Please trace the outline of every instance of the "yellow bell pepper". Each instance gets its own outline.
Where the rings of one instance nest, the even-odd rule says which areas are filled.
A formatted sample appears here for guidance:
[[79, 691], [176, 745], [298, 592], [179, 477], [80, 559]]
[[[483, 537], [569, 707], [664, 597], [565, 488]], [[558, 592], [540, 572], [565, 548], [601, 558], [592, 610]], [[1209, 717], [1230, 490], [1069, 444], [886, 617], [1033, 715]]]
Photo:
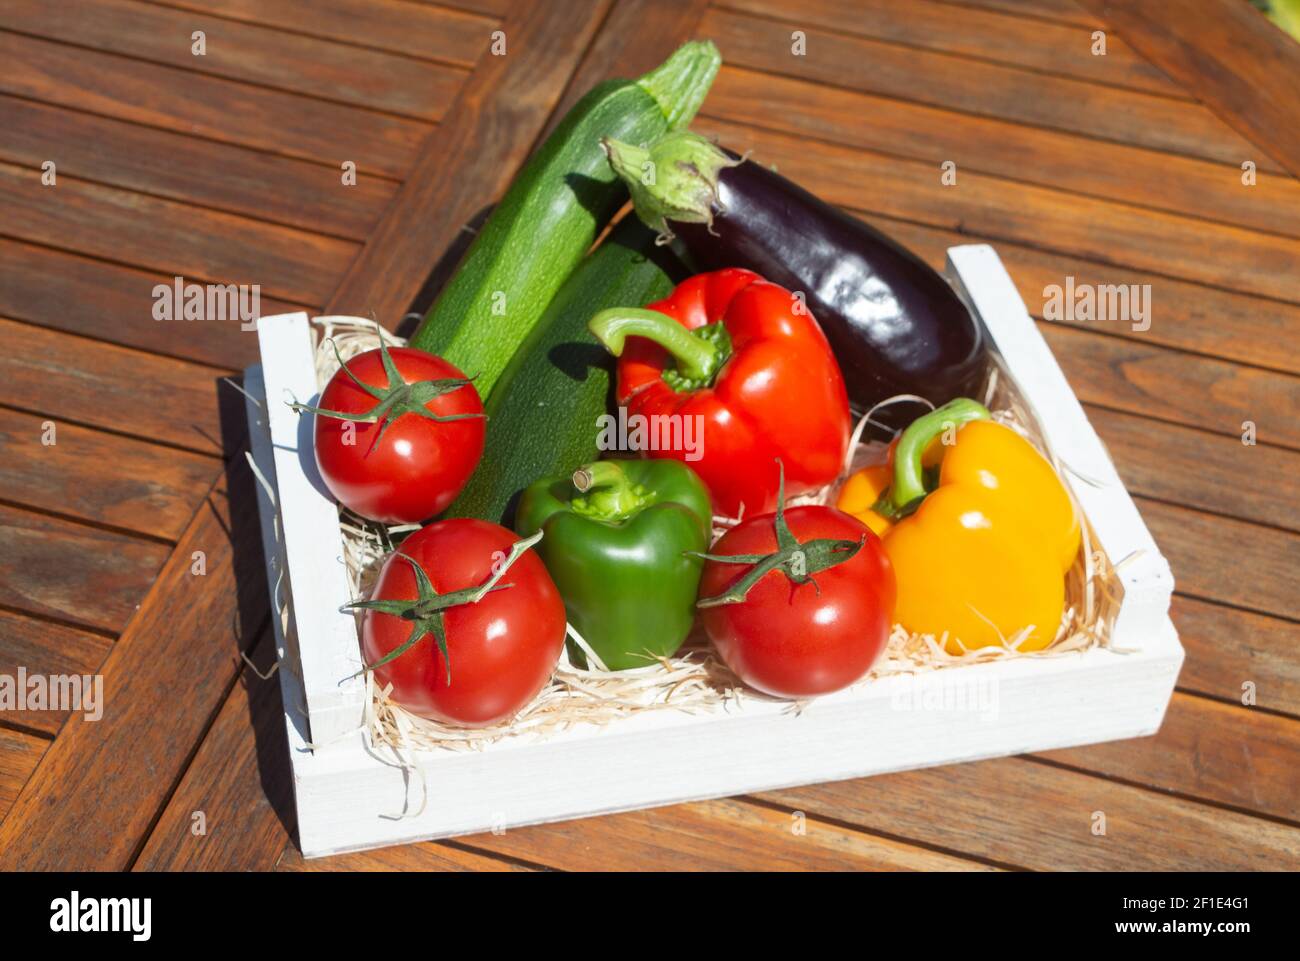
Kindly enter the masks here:
[[[947, 648], [951, 653], [998, 644], [1030, 629], [1018, 649], [1034, 651], [1049, 645], [1058, 632], [1064, 608], [1064, 576], [1073, 563], [1080, 545], [1080, 524], [1073, 503], [1051, 465], [1016, 431], [991, 421], [985, 407], [962, 397], [918, 419], [903, 432], [893, 452], [890, 490], [879, 492], [872, 511], [886, 527], [884, 546], [893, 565], [898, 587], [896, 620], [910, 631], [948, 637]], [[924, 484], [923, 454], [938, 437], [944, 441], [937, 486], [928, 493]], [[878, 468], [860, 483], [859, 495], [882, 481]]]

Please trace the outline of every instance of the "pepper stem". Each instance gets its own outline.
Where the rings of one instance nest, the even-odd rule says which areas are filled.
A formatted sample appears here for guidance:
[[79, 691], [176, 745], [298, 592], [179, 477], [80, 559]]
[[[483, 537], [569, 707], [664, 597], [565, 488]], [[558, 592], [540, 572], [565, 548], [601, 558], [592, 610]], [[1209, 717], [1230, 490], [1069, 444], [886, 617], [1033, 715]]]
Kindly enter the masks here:
[[934, 438], [949, 430], [953, 430], [971, 421], [989, 419], [991, 415], [987, 408], [970, 398], [956, 398], [913, 421], [901, 434], [894, 453], [894, 475], [889, 500], [894, 511], [901, 514], [926, 495], [922, 461], [923, 454]]
[[670, 317], [660, 312], [641, 308], [610, 308], [600, 312], [589, 322], [588, 327], [595, 337], [615, 356], [622, 356], [627, 336], [639, 336], [650, 340], [667, 350], [674, 358], [677, 370], [686, 380], [709, 384], [725, 359], [724, 352], [719, 346], [695, 334]]
[[585, 495], [585, 503], [581, 512], [587, 516], [609, 521], [621, 520], [638, 511], [645, 504], [645, 492], [632, 481], [617, 461], [596, 461], [579, 468], [571, 477], [576, 490]]

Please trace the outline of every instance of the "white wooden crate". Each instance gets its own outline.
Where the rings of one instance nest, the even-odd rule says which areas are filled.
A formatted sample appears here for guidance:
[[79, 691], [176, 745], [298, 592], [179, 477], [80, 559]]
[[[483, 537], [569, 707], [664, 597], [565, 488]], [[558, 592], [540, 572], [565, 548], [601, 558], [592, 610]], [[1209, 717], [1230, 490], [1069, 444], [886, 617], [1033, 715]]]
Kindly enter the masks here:
[[[778, 702], [755, 700], [707, 715], [652, 711], [596, 729], [575, 729], [541, 742], [499, 743], [475, 752], [429, 752], [416, 755], [424, 782], [368, 747], [360, 730], [365, 690], [361, 679], [344, 680], [362, 667], [355, 622], [338, 608], [348, 602], [337, 510], [318, 477], [310, 448], [310, 418], [300, 418], [285, 403], [317, 394], [309, 321], [304, 313], [263, 318], [258, 326], [263, 363], [246, 371], [248, 405], [254, 461], [276, 492], [276, 504], [262, 494], [260, 506], [269, 581], [275, 596], [289, 601], [291, 623], [275, 625], [302, 852], [306, 857], [685, 801], [1152, 734], [1162, 721], [1184, 654], [1168, 614], [1173, 576], [995, 251], [985, 244], [950, 248], [947, 272], [978, 314], [1058, 456], [1087, 484], [1068, 478], [1106, 556], [1118, 564], [1123, 596], [1110, 647], [1057, 658], [1011, 659], [938, 671], [921, 684], [909, 677], [888, 677], [816, 700], [797, 715]], [[961, 710], [927, 709], [926, 684], [956, 684], [974, 701]]]

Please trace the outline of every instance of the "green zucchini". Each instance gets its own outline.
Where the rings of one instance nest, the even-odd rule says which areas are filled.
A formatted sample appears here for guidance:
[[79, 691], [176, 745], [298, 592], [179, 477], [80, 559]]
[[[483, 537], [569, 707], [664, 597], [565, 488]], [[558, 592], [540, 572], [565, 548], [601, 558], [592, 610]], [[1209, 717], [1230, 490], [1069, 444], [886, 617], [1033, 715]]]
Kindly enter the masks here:
[[502, 375], [488, 402], [485, 450], [480, 466], [446, 516], [508, 521], [516, 494], [539, 477], [570, 471], [596, 458], [600, 416], [608, 412], [614, 360], [586, 329], [593, 314], [612, 306], [640, 306], [665, 297], [687, 272], [670, 248], [656, 245], [656, 234], [630, 213], [570, 276]]
[[690, 122], [701, 104], [721, 63], [717, 50], [711, 42], [687, 42], [655, 70], [638, 79], [601, 83], [581, 99], [524, 167], [484, 225], [453, 276], [412, 338], [411, 345], [443, 356], [473, 378], [481, 395], [487, 400], [499, 376], [561, 286], [629, 195], [599, 146], [603, 136], [641, 144]]

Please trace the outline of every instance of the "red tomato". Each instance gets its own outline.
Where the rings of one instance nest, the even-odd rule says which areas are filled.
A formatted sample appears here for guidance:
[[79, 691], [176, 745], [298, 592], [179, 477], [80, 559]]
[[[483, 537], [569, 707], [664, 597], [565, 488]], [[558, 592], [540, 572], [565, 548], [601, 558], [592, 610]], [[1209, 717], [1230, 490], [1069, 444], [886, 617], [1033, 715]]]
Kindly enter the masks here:
[[[325, 485], [341, 503], [361, 516], [387, 524], [417, 523], [438, 514], [453, 502], [478, 464], [484, 447], [485, 422], [482, 415], [440, 422], [412, 411], [389, 417], [380, 437], [382, 422], [368, 423], [345, 420], [318, 411], [315, 420], [315, 458]], [[461, 370], [433, 354], [410, 348], [390, 348], [388, 352], [405, 385], [448, 379], [465, 379]], [[333, 376], [319, 399], [319, 410], [361, 415], [375, 408], [380, 400], [360, 388], [342, 369]], [[432, 397], [422, 408], [440, 417], [483, 414], [483, 407], [476, 389], [469, 383]], [[378, 348], [347, 360], [347, 370], [360, 381], [383, 392], [391, 386]]]
[[[722, 660], [746, 683], [759, 690], [778, 697], [799, 698], [829, 693], [846, 687], [863, 677], [883, 650], [891, 632], [896, 591], [893, 571], [878, 537], [855, 517], [829, 507], [803, 506], [785, 510], [785, 518], [795, 538], [802, 543], [822, 538], [866, 543], [850, 559], [811, 575], [816, 583], [797, 584], [779, 570], [769, 571], [753, 586], [743, 602], [701, 608], [702, 622]], [[710, 551], [716, 555], [768, 555], [777, 549], [774, 513], [751, 518], [726, 533]], [[699, 595], [706, 599], [723, 593], [750, 570], [752, 565], [706, 562]]]
[[[486, 726], [512, 717], [538, 694], [557, 664], [566, 637], [566, 615], [562, 598], [535, 551], [527, 550], [507, 570], [496, 588], [477, 602], [448, 607], [442, 614], [448, 655], [445, 659], [433, 634], [426, 634], [411, 648], [374, 671], [380, 687], [392, 684], [392, 699], [412, 713], [451, 724], [473, 727]], [[405, 539], [397, 550], [422, 567], [439, 596], [484, 584], [518, 539], [511, 530], [477, 519], [452, 519], [431, 524]], [[366, 609], [362, 623], [362, 649], [366, 664], [375, 663], [410, 639], [414, 622], [394, 614]], [[376, 600], [414, 600], [419, 597], [418, 582], [410, 562], [395, 553], [385, 561], [371, 596]]]

